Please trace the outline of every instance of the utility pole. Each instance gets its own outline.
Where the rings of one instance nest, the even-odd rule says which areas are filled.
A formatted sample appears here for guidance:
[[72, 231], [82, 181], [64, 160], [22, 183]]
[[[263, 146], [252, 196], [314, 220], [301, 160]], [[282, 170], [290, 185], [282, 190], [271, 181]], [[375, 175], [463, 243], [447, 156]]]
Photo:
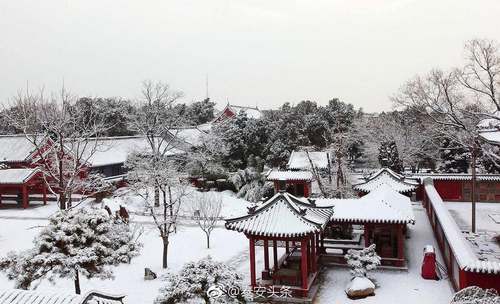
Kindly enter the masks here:
[[208, 80], [208, 72], [206, 75], [206, 98], [208, 101], [209, 97], [209, 93]]
[[474, 142], [472, 150], [472, 176], [471, 181], [472, 183], [471, 192], [472, 214], [472, 218], [471, 229], [474, 234], [476, 231], [476, 197], [477, 199], [476, 190], [476, 166], [477, 150], [476, 143]]

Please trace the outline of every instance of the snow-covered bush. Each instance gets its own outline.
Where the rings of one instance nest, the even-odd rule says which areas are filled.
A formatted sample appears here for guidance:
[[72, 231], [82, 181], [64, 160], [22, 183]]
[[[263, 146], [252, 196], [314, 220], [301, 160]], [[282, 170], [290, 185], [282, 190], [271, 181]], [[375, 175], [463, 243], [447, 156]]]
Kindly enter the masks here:
[[500, 303], [500, 297], [497, 291], [493, 289], [483, 289], [479, 287], [475, 286], [471, 286], [463, 289], [459, 291], [454, 295], [450, 304], [496, 304]]
[[160, 289], [160, 293], [154, 304], [195, 303], [245, 303], [242, 286], [242, 277], [231, 267], [223, 263], [213, 261], [209, 256], [196, 262], [190, 262], [184, 265], [179, 274], [170, 274], [166, 276], [166, 286]]
[[376, 269], [381, 263], [381, 258], [377, 254], [375, 250], [376, 246], [377, 245], [373, 244], [368, 247], [361, 250], [350, 249], [345, 256], [348, 265], [352, 268], [351, 273], [354, 277], [366, 277], [368, 271]]
[[237, 197], [242, 198], [248, 201], [257, 203], [256, 202], [260, 201], [263, 197], [267, 196], [273, 193], [273, 187], [272, 183], [266, 182], [264, 176], [260, 173], [256, 171], [252, 166], [243, 170], [239, 170], [231, 177], [231, 181], [235, 187], [237, 191]]
[[141, 246], [137, 241], [129, 226], [120, 221], [115, 221], [104, 209], [88, 208], [79, 208], [57, 213], [49, 218], [49, 223], [35, 239], [33, 248], [19, 253], [10, 252], [8, 256], [0, 259], [0, 270], [4, 271], [9, 279], [15, 280], [18, 288], [28, 289], [34, 281], [47, 278], [51, 281], [58, 277], [75, 279], [75, 292], [80, 293], [79, 274], [89, 278], [109, 279], [113, 277], [113, 271], [111, 266], [115, 266], [121, 263], [129, 263], [132, 258], [137, 255]]

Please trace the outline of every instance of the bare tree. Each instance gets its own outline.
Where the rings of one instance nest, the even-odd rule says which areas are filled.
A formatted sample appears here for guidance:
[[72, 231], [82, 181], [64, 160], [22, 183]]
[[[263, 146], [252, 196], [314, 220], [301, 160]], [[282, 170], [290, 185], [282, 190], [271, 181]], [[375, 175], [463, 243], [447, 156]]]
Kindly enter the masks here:
[[[181, 146], [177, 138], [178, 127], [184, 122], [184, 117], [182, 117], [175, 107], [177, 101], [183, 96], [183, 92], [171, 90], [168, 84], [160, 82], [144, 81], [142, 85], [142, 97], [136, 101], [137, 110], [132, 113], [130, 117], [131, 123], [131, 129], [144, 136], [148, 145], [148, 155], [153, 158], [153, 162], [160, 162], [162, 158], [176, 153]], [[159, 188], [154, 185], [154, 205], [158, 207], [160, 205]]]
[[210, 246], [210, 236], [217, 223], [220, 219], [221, 212], [223, 206], [221, 197], [215, 193], [211, 192], [204, 192], [196, 195], [193, 202], [192, 201], [191, 209], [194, 215], [194, 219], [200, 228], [206, 235], [207, 247], [209, 250]]
[[476, 95], [480, 99], [486, 99], [486, 103], [490, 105], [489, 110], [500, 111], [500, 65], [499, 46], [495, 41], [484, 39], [475, 39], [467, 42], [465, 46], [466, 56], [466, 63], [464, 67], [457, 71], [458, 79], [462, 85]]
[[71, 207], [71, 198], [74, 193], [85, 195], [95, 192], [103, 184], [103, 180], [89, 171], [89, 161], [96, 152], [100, 144], [100, 137], [110, 127], [91, 108], [87, 109], [78, 106], [76, 97], [71, 94], [63, 87], [58, 94], [52, 94], [50, 98], [45, 96], [43, 90], [36, 94], [29, 91], [19, 93], [14, 97], [11, 111], [4, 111], [15, 128], [22, 130], [27, 140], [33, 145], [36, 152], [35, 160], [41, 169], [51, 192], [56, 195], [60, 209]]
[[475, 231], [475, 209], [476, 193], [475, 189], [476, 159], [480, 148], [478, 123], [483, 118], [500, 119], [496, 113], [499, 109], [498, 90], [500, 83], [500, 56], [497, 45], [493, 41], [475, 39], [469, 42], [464, 46], [467, 54], [465, 67], [447, 72], [437, 69], [433, 70], [424, 77], [416, 77], [405, 84], [397, 96], [392, 99], [397, 105], [416, 110], [430, 118], [436, 136], [450, 140], [456, 147], [466, 149], [471, 154], [472, 188], [472, 231]]
[[[158, 230], [163, 243], [162, 262], [162, 268], [168, 268], [168, 251], [171, 234], [175, 233], [179, 222], [179, 213], [181, 209], [182, 199], [188, 194], [188, 186], [185, 178], [179, 173], [176, 159], [166, 157], [158, 159], [146, 154], [140, 154], [134, 153], [128, 157], [126, 166], [129, 168], [127, 175], [131, 189], [138, 195], [143, 198], [145, 206], [155, 225]], [[153, 190], [153, 195], [150, 194]], [[161, 200], [159, 193], [161, 193]]]

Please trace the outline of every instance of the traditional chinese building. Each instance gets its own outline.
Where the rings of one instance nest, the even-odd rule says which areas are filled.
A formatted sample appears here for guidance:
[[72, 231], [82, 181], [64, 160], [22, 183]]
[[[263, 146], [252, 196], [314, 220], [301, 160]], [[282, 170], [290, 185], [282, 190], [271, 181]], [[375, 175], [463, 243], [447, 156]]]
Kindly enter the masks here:
[[329, 152], [321, 151], [313, 151], [309, 152], [303, 151], [292, 151], [286, 167], [290, 170], [303, 170], [301, 171], [311, 170], [311, 162], [316, 169], [329, 172], [331, 167], [332, 158]]
[[[424, 192], [423, 182], [427, 177], [434, 181], [434, 187], [444, 201], [470, 202], [472, 199], [472, 174], [418, 174], [420, 175], [412, 175], [419, 180], [422, 186], [417, 190], [417, 199], [421, 200], [423, 197], [423, 190]], [[500, 174], [476, 174], [476, 193], [478, 201], [481, 202], [500, 203]]]
[[268, 173], [267, 178], [268, 181], [272, 181], [274, 184], [275, 193], [277, 193], [281, 190], [284, 190], [289, 193], [296, 196], [301, 197], [308, 197], [311, 193], [311, 185], [313, 178], [311, 171], [290, 171], [292, 170], [285, 171], [273, 170]]
[[[249, 240], [250, 269], [251, 285], [253, 289], [271, 286], [278, 289], [289, 285], [294, 296], [309, 297], [311, 289], [317, 278], [319, 269], [318, 265], [321, 249], [320, 236], [329, 221], [332, 214], [332, 209], [328, 207], [318, 207], [304, 199], [299, 199], [285, 192], [279, 192], [260, 206], [254, 208], [250, 208], [248, 214], [237, 218], [227, 219], [225, 225], [227, 229], [244, 233]], [[257, 275], [255, 246], [263, 246], [264, 265], [259, 279]], [[283, 253], [278, 253], [278, 248], [284, 248]], [[269, 250], [272, 249], [272, 259], [271, 259]]]
[[228, 103], [223, 110], [216, 114], [215, 118], [212, 121], [212, 123], [216, 123], [224, 121], [227, 119], [232, 118], [238, 115], [238, 114], [243, 113], [247, 115], [247, 117], [255, 119], [260, 119], [262, 116], [262, 112], [257, 108], [259, 107], [252, 107], [244, 106], [232, 105]]
[[12, 169], [6, 169], [0, 170], [0, 206], [3, 200], [10, 200], [17, 201], [18, 205], [26, 209], [29, 205], [30, 199], [30, 194], [32, 199], [34, 194], [41, 194], [41, 198], [37, 197], [37, 200], [42, 200], [45, 205], [47, 202], [47, 187], [44, 179], [43, 179], [41, 171], [37, 169], [25, 168], [16, 168]]
[[382, 185], [387, 185], [396, 192], [404, 194], [409, 195], [413, 192], [419, 187], [419, 183], [416, 179], [412, 178], [405, 177], [404, 175], [399, 174], [388, 168], [383, 168], [378, 171], [365, 178], [365, 182], [358, 183], [353, 185], [353, 189], [359, 192], [360, 196], [364, 195], [378, 188]]
[[[345, 263], [344, 256], [348, 249], [362, 249], [372, 244], [376, 244], [376, 251], [382, 259], [382, 265], [406, 268], [406, 258], [404, 248], [404, 244], [406, 236], [407, 225], [416, 223], [412, 208], [410, 198], [397, 192], [387, 184], [382, 184], [359, 199], [318, 199], [317, 204], [322, 206], [327, 205], [331, 206], [334, 212], [324, 234], [325, 259], [337, 263]], [[363, 228], [353, 232], [353, 225]]]

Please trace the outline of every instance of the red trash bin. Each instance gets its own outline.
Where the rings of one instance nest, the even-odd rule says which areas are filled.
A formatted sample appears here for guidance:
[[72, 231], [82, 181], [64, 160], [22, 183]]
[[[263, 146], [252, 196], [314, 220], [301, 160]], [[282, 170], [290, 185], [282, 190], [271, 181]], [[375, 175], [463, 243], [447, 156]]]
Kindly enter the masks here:
[[429, 279], [436, 280], [438, 279], [436, 261], [436, 256], [434, 247], [431, 245], [426, 245], [423, 250], [424, 256], [421, 271], [421, 276], [425, 279]]

